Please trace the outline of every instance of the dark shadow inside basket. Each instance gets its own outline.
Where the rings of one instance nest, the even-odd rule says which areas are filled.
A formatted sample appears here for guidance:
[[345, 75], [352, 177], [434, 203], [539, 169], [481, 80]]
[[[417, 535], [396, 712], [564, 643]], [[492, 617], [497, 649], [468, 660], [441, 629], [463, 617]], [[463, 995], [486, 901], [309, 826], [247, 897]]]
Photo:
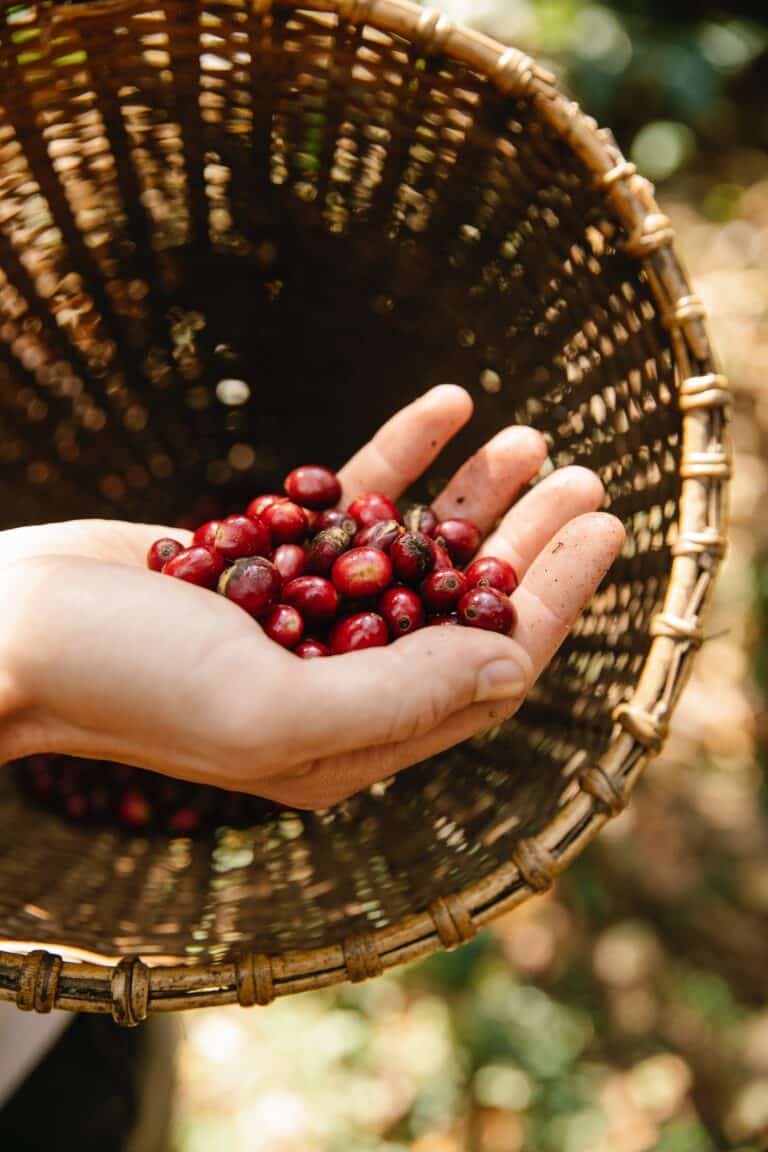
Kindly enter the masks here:
[[[515, 840], [544, 828], [573, 789], [573, 756], [580, 748], [597, 757], [607, 746], [613, 708], [630, 693], [646, 655], [648, 623], [663, 601], [670, 566], [669, 541], [678, 510], [679, 418], [670, 345], [639, 263], [621, 254], [619, 228], [582, 164], [526, 104], [510, 102], [458, 63], [423, 61], [404, 41], [379, 35], [373, 81], [353, 69], [355, 43], [333, 33], [332, 83], [315, 83], [319, 67], [310, 15], [275, 21], [249, 130], [234, 116], [236, 80], [226, 72], [222, 102], [198, 102], [198, 61], [180, 57], [172, 97], [158, 69], [112, 51], [111, 30], [96, 20], [86, 59], [58, 90], [60, 138], [83, 142], [100, 133], [113, 160], [97, 189], [110, 210], [89, 235], [75, 200], [92, 194], [97, 175], [80, 149], [82, 188], [66, 182], [30, 113], [10, 100], [4, 113], [61, 235], [46, 256], [40, 238], [35, 280], [7, 221], [1, 227], [0, 260], [9, 284], [27, 301], [37, 343], [26, 349], [9, 339], [7, 311], [0, 349], [0, 517], [4, 526], [88, 515], [165, 521], [237, 507], [303, 460], [339, 465], [394, 410], [437, 382], [459, 382], [474, 396], [476, 417], [417, 489], [428, 500], [462, 459], [508, 422], [531, 422], [548, 436], [555, 465], [576, 462], [597, 470], [630, 536], [623, 557], [517, 720], [322, 815], [286, 813], [250, 830], [222, 831], [210, 842], [124, 840], [110, 832], [86, 833], [20, 805], [7, 780], [0, 808], [0, 931], [9, 938], [58, 942], [100, 952], [216, 958], [243, 942], [267, 952], [318, 947], [368, 927], [381, 927], [483, 878], [509, 858]], [[50, 312], [68, 305], [66, 284], [52, 300], [45, 293], [46, 259], [57, 275], [76, 274], [91, 309], [69, 329]], [[14, 194], [28, 214], [42, 207], [21, 185]], [[386, 99], [385, 69], [403, 83]], [[77, 117], [76, 96], [96, 118]]]

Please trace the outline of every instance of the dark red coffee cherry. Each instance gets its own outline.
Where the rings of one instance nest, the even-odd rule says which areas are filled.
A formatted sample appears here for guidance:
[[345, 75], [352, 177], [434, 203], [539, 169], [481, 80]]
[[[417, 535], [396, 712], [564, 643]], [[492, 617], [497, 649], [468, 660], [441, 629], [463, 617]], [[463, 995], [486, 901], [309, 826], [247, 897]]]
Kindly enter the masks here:
[[388, 553], [394, 541], [405, 533], [405, 528], [395, 519], [379, 521], [357, 532], [354, 538], [354, 547], [374, 547]]
[[465, 571], [465, 575], [468, 589], [474, 587], [490, 587], [509, 595], [514, 592], [518, 584], [517, 574], [511, 564], [499, 558], [488, 556], [473, 561]]
[[301, 641], [304, 631], [304, 622], [300, 613], [295, 607], [285, 604], [278, 604], [268, 613], [263, 622], [264, 631], [275, 642], [285, 648], [292, 649]]
[[309, 526], [306, 511], [296, 503], [287, 500], [274, 503], [266, 508], [261, 514], [260, 519], [267, 525], [274, 545], [297, 543], [301, 542], [307, 534]]
[[365, 598], [378, 595], [391, 583], [393, 572], [392, 564], [387, 554], [375, 548], [355, 548], [345, 553], [336, 560], [331, 571], [331, 578], [337, 590], [344, 596], [351, 598]]
[[306, 552], [302, 546], [295, 544], [283, 544], [276, 548], [272, 554], [271, 561], [277, 569], [284, 583], [288, 582], [304, 574], [306, 567]]
[[408, 584], [418, 585], [434, 567], [435, 559], [435, 546], [432, 540], [423, 534], [406, 532], [392, 543], [389, 554], [396, 577]]
[[429, 618], [428, 623], [430, 626], [435, 625], [460, 625], [461, 622], [457, 613], [452, 612], [450, 613], [435, 614]]
[[150, 570], [160, 572], [166, 563], [184, 550], [183, 545], [174, 539], [168, 538], [163, 538], [154, 542], [151, 546], [147, 554], [147, 565]]
[[127, 789], [121, 797], [119, 807], [119, 818], [122, 825], [131, 830], [144, 829], [152, 820], [152, 809], [144, 793], [138, 789]]
[[437, 542], [445, 547], [456, 566], [463, 566], [468, 564], [479, 547], [482, 540], [482, 536], [478, 527], [468, 520], [460, 518], [452, 518], [440, 522], [435, 530], [434, 537]]
[[312, 524], [312, 531], [316, 533], [329, 528], [340, 528], [353, 538], [358, 529], [355, 521], [348, 513], [336, 508], [331, 508], [317, 513]]
[[267, 556], [271, 549], [271, 535], [268, 527], [262, 519], [239, 515], [232, 515], [222, 521], [216, 534], [216, 550], [228, 560], [235, 560], [255, 556]]
[[380, 493], [373, 492], [361, 495], [351, 503], [348, 509], [349, 515], [353, 517], [359, 529], [365, 528], [378, 521], [394, 519], [400, 521], [399, 512], [395, 504], [387, 497]]
[[326, 528], [315, 535], [310, 542], [307, 549], [307, 568], [309, 572], [325, 575], [329, 572], [338, 558], [349, 549], [351, 542], [350, 537], [342, 528]]
[[382, 617], [376, 613], [368, 611], [355, 614], [337, 622], [331, 631], [330, 638], [330, 646], [332, 655], [339, 655], [367, 648], [384, 646], [390, 641], [387, 625]]
[[216, 588], [220, 576], [224, 568], [224, 561], [219, 553], [201, 546], [194, 546], [184, 550], [167, 562], [163, 569], [163, 573], [196, 585], [210, 589]]
[[186, 805], [175, 810], [171, 815], [169, 821], [169, 828], [172, 833], [179, 835], [192, 835], [201, 828], [203, 819], [202, 812], [190, 805]]
[[467, 589], [467, 584], [464, 574], [453, 568], [435, 570], [427, 576], [421, 586], [421, 595], [426, 606], [433, 612], [444, 613], [452, 611]]
[[85, 821], [90, 813], [88, 799], [85, 795], [79, 792], [74, 792], [65, 797], [64, 808], [67, 815], [74, 822], [81, 823]]
[[219, 592], [241, 607], [255, 618], [263, 617], [274, 607], [280, 596], [282, 582], [279, 572], [271, 562], [262, 557], [249, 557], [238, 560], [222, 574], [218, 587]]
[[282, 601], [296, 608], [307, 622], [317, 623], [329, 621], [335, 616], [339, 603], [337, 590], [329, 580], [317, 575], [305, 575], [294, 580], [283, 586]]
[[390, 587], [382, 594], [378, 602], [378, 611], [384, 619], [393, 638], [404, 635], [423, 627], [425, 620], [424, 606], [420, 597], [413, 589], [405, 587]]
[[403, 518], [403, 522], [407, 530], [411, 532], [419, 532], [428, 536], [433, 536], [438, 523], [438, 518], [431, 506], [417, 504], [408, 509]]
[[502, 593], [490, 588], [475, 588], [465, 593], [458, 604], [458, 614], [463, 624], [467, 626], [505, 634], [510, 633], [515, 621], [515, 611], [509, 599]]
[[329, 469], [314, 465], [306, 465], [295, 469], [285, 478], [285, 490], [291, 500], [309, 509], [318, 510], [328, 509], [337, 503], [341, 497], [341, 486], [337, 476]]

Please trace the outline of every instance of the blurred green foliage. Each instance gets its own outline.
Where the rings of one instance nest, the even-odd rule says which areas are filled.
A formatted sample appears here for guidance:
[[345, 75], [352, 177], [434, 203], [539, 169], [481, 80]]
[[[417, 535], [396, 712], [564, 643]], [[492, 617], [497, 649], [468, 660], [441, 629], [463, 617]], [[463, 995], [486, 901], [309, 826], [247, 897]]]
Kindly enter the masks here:
[[[557, 26], [565, 40], [561, 47], [573, 88], [593, 114], [611, 124], [622, 138], [636, 138], [645, 124], [660, 123], [674, 126], [669, 139], [684, 139], [679, 151], [681, 160], [691, 159], [697, 146], [707, 152], [722, 145], [765, 145], [768, 141], [768, 116], [763, 98], [768, 77], [768, 33], [764, 25], [741, 16], [719, 18], [703, 4], [686, 18], [682, 5], [670, 4], [663, 18], [650, 18], [654, 4], [632, 6], [634, 11], [624, 12], [618, 7], [554, 0], [555, 5], [572, 9]], [[666, 176], [678, 166], [659, 173]]]
[[662, 179], [723, 147], [765, 147], [768, 143], [768, 8], [763, 0], [711, 3], [706, 0], [627, 0], [619, 4], [571, 0], [445, 0], [440, 6], [459, 18], [519, 44], [553, 62], [561, 79], [598, 120], [610, 126], [650, 178]]

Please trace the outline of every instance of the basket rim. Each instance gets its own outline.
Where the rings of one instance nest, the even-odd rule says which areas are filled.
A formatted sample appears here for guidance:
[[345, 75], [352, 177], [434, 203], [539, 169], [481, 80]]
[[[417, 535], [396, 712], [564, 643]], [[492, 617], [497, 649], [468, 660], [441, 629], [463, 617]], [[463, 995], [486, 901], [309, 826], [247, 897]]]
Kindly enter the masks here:
[[[250, 0], [254, 14], [266, 16], [275, 9], [327, 14], [351, 25], [368, 25], [411, 41], [424, 56], [454, 60], [480, 73], [511, 101], [525, 98], [589, 169], [615, 218], [626, 229], [625, 253], [642, 263], [669, 339], [677, 373], [682, 429], [678, 533], [664, 606], [649, 624], [651, 643], [632, 698], [615, 710], [610, 745], [598, 762], [590, 762], [585, 751], [577, 752], [567, 764], [580, 789], [537, 837], [517, 841], [511, 859], [471, 886], [435, 898], [429, 907], [383, 929], [348, 937], [340, 944], [267, 956], [246, 951], [227, 960], [204, 965], [89, 953], [56, 942], [54, 952], [23, 941], [4, 940], [0, 956], [0, 1001], [14, 1001], [20, 1009], [47, 1012], [53, 1008], [110, 1013], [119, 1024], [134, 1025], [153, 1012], [231, 1004], [264, 1005], [281, 996], [363, 979], [469, 940], [480, 927], [551, 886], [553, 881], [625, 805], [648, 760], [662, 748], [672, 713], [690, 670], [691, 656], [702, 640], [701, 620], [726, 543], [730, 447], [727, 433], [728, 383], [716, 365], [706, 329], [704, 308], [672, 248], [675, 233], [657, 205], [653, 186], [624, 158], [612, 135], [558, 90], [554, 76], [525, 53], [451, 20], [437, 9], [420, 7], [409, 0]], [[115, 15], [144, 7], [147, 0], [84, 0], [45, 13], [52, 23]]]

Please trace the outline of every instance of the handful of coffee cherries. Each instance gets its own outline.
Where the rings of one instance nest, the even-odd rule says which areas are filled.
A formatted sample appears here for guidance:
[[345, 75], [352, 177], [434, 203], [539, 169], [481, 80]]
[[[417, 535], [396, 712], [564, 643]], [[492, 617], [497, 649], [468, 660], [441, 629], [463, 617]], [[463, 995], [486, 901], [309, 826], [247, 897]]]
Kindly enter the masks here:
[[200, 525], [189, 548], [168, 537], [154, 542], [147, 555], [148, 568], [220, 593], [254, 617], [273, 641], [304, 659], [339, 655], [366, 648], [383, 646], [426, 625], [455, 624], [508, 634], [516, 620], [510, 597], [518, 583], [514, 568], [501, 558], [474, 558], [482, 540], [479, 528], [464, 518], [439, 519], [430, 506], [416, 505], [402, 516], [393, 501], [374, 491], [357, 497], [345, 511], [338, 507], [342, 489], [336, 474], [323, 466], [309, 465], [294, 469], [285, 479], [284, 494], [258, 495], [242, 513]]
[[[427, 625], [462, 625], [505, 633], [514, 626], [515, 614], [509, 597], [517, 585], [516, 571], [505, 561], [491, 557], [474, 558], [482, 540], [479, 529], [465, 518], [439, 520], [430, 506], [414, 505], [403, 516], [384, 494], [371, 492], [356, 498], [345, 511], [338, 507], [342, 489], [334, 472], [320, 466], [306, 466], [293, 470], [285, 480], [285, 493], [257, 496], [244, 512], [201, 525], [188, 548], [170, 537], [155, 541], [146, 557], [149, 568], [220, 593], [254, 617], [273, 641], [305, 659], [332, 656], [384, 645]], [[124, 765], [42, 754], [16, 762], [18, 784], [34, 802], [76, 824], [116, 826], [127, 834], [208, 835], [220, 827], [246, 827], [279, 811], [281, 806], [254, 796], [176, 780]]]

